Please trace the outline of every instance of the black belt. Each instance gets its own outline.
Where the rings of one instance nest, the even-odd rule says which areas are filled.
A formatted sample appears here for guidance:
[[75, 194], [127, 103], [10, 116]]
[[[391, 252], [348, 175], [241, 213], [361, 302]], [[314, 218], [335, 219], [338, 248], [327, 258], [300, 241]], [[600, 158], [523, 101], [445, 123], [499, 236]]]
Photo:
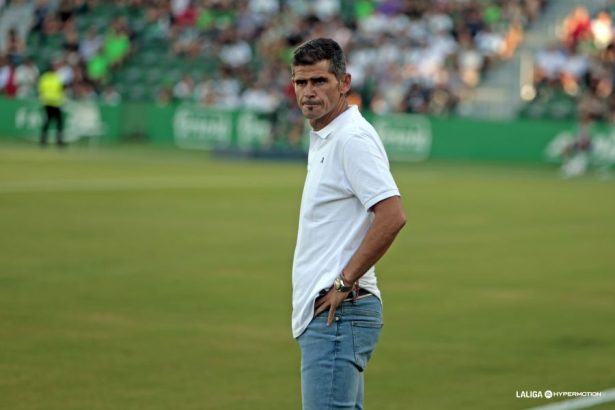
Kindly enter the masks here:
[[[357, 296], [358, 297], [365, 296], [373, 294], [367, 290], [363, 288], [359, 288], [359, 290]], [[317, 298], [321, 297], [325, 295], [329, 292], [330, 289], [322, 289], [319, 293], [318, 297]], [[354, 291], [351, 291], [344, 300], [345, 301], [349, 300], [353, 300], [354, 295]]]
[[[363, 288], [359, 288], [358, 292], [356, 297], [371, 295], [371, 292]], [[353, 300], [353, 293], [352, 290], [344, 300], [346, 301], [349, 300]]]

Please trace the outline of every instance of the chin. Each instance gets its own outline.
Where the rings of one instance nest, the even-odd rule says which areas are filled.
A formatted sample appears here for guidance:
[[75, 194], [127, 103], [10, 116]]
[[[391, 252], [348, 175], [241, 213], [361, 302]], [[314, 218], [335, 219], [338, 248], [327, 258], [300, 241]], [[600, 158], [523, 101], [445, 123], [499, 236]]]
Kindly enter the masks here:
[[304, 110], [303, 113], [305, 118], [311, 120], [320, 118], [322, 115], [322, 113], [308, 110]]

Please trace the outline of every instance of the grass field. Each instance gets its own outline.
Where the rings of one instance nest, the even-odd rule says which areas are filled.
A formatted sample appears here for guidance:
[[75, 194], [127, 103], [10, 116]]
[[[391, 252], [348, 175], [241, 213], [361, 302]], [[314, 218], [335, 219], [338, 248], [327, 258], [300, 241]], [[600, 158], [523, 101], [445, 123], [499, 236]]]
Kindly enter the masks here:
[[[299, 352], [290, 332], [290, 270], [305, 165], [298, 163], [225, 162], [208, 159], [206, 154], [138, 147], [88, 149], [73, 147], [63, 152], [26, 145], [1, 143], [0, 152], [0, 409], [93, 410], [300, 409]], [[403, 196], [409, 223], [378, 268], [384, 299], [385, 325], [381, 341], [368, 368], [366, 400], [367, 410], [448, 409], [523, 409], [549, 402], [541, 399], [517, 399], [515, 393], [522, 390], [597, 391], [615, 387], [615, 183], [590, 176], [575, 180], [560, 180], [554, 168], [525, 168], [504, 165], [427, 163], [392, 165]]]

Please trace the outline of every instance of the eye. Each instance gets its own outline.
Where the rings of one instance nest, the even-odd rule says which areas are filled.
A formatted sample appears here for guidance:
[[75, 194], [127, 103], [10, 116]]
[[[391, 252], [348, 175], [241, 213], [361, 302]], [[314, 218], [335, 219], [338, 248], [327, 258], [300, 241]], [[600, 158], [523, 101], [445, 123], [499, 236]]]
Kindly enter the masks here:
[[307, 82], [306, 80], [295, 80], [295, 85], [300, 86], [305, 86]]

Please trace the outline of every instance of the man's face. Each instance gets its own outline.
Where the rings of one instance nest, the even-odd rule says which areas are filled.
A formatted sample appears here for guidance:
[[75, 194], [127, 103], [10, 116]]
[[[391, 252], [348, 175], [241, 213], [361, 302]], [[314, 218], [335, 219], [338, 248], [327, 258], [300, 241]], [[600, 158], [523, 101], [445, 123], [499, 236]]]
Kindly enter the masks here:
[[350, 75], [345, 73], [339, 81], [334, 74], [329, 71], [330, 63], [327, 59], [312, 65], [305, 65], [295, 66], [293, 70], [293, 81], [297, 102], [305, 118], [309, 120], [312, 127], [316, 130], [322, 129], [325, 126], [346, 109], [346, 100], [342, 97], [350, 90]]

